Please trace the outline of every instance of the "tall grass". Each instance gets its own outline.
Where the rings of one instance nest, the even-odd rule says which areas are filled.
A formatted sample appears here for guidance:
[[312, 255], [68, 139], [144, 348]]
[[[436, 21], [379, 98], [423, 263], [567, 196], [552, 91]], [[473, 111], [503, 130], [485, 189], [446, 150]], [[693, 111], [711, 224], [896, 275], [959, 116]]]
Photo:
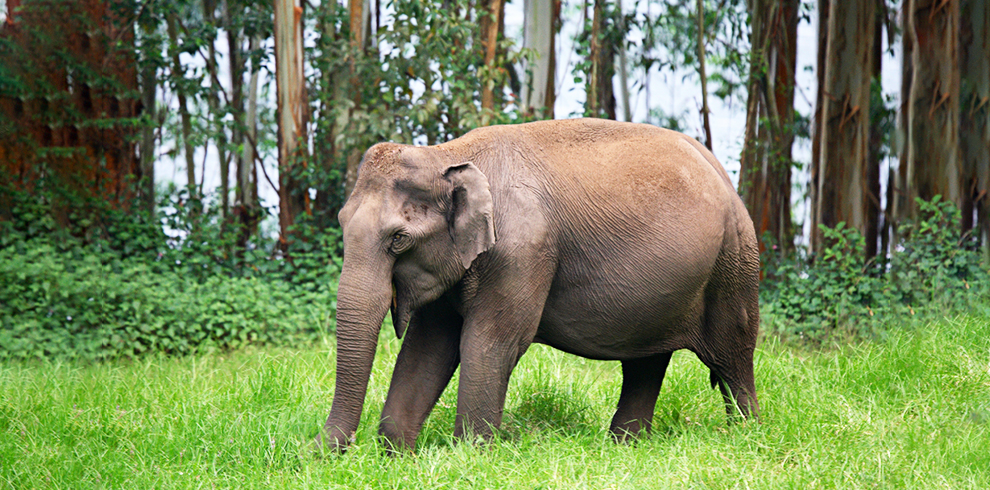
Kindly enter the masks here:
[[444, 394], [423, 430], [416, 453], [393, 458], [384, 455], [374, 436], [399, 342], [384, 328], [357, 442], [345, 455], [315, 458], [309, 445], [329, 410], [334, 378], [333, 348], [329, 343], [302, 350], [256, 349], [176, 359], [161, 357], [112, 364], [0, 363], [0, 486], [15, 488], [563, 488], [990, 488], [990, 321], [985, 316], [962, 316], [940, 320], [917, 331], [893, 333], [886, 341], [811, 349], [785, 345], [768, 336], [755, 354], [762, 421], [727, 426], [718, 391], [710, 389], [706, 369], [690, 352], [675, 353], [656, 410], [654, 435], [630, 445], [613, 444], [606, 428], [617, 400], [621, 378], [618, 364], [585, 360], [535, 345], [516, 367], [509, 390], [503, 429], [492, 445], [456, 444], [451, 438], [456, 402], [456, 379]]

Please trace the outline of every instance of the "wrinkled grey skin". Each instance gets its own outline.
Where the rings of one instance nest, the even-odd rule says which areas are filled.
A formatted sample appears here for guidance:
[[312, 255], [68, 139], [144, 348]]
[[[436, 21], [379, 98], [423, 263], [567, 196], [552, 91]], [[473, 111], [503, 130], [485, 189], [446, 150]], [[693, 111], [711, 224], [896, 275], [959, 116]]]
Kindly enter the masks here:
[[719, 385], [730, 411], [753, 417], [758, 413], [752, 362], [758, 327], [758, 253], [752, 221], [722, 167], [705, 147], [683, 134], [650, 126], [588, 119], [480, 128], [454, 141], [429, 148], [385, 143], [374, 146], [365, 154], [355, 189], [338, 216], [343, 229], [344, 258], [338, 293], [336, 392], [320, 443], [329, 449], [344, 449], [357, 430], [382, 320], [390, 308], [397, 335], [404, 337], [381, 418], [380, 433], [391, 448], [413, 448], [420, 428], [459, 365], [460, 369], [455, 434], [488, 437], [501, 423], [506, 390], [512, 370], [533, 341], [589, 358], [622, 361], [623, 385], [610, 430], [619, 438], [649, 430], [661, 383], [673, 350], [690, 349], [710, 368], [712, 385]]

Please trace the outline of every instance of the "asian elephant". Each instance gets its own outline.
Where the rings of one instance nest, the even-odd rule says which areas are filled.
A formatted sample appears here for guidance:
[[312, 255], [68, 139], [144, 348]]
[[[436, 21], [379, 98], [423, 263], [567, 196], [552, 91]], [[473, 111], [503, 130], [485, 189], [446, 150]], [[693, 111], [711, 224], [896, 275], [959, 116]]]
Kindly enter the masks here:
[[725, 170], [705, 147], [683, 134], [651, 126], [594, 119], [574, 119], [480, 128], [450, 142], [427, 147], [380, 143], [365, 153], [354, 189], [338, 215], [343, 231], [344, 255], [337, 302], [337, 359], [335, 395], [320, 441], [324, 448], [342, 450], [353, 439], [361, 414], [380, 328], [390, 308], [397, 336], [403, 338], [378, 430], [389, 448], [413, 448], [421, 426], [460, 365], [455, 436], [489, 436], [501, 423], [509, 375], [533, 341], [591, 359], [621, 361], [623, 378], [620, 398], [610, 429], [618, 439], [650, 429], [655, 405], [672, 351], [690, 348], [709, 369], [712, 386], [719, 385], [729, 412], [756, 417], [758, 409], [753, 370], [753, 356], [759, 324], [759, 256], [753, 225]]

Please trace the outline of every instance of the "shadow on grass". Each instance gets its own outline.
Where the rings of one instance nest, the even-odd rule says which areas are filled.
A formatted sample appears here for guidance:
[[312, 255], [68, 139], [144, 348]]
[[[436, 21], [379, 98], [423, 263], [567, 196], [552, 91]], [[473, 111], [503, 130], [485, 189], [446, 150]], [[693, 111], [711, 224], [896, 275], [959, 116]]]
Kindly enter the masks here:
[[574, 393], [569, 393], [552, 386], [541, 386], [537, 389], [525, 389], [520, 401], [506, 410], [501, 431], [503, 439], [516, 440], [528, 433], [544, 432], [555, 433], [566, 436], [595, 436], [603, 429], [602, 422], [597, 420], [590, 402]]

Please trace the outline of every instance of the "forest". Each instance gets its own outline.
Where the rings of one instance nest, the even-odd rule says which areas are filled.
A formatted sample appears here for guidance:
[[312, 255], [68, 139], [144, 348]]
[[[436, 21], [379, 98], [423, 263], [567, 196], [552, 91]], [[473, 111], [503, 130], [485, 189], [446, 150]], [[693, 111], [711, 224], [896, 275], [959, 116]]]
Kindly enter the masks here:
[[[244, 304], [227, 308], [239, 320], [218, 321], [217, 332], [198, 332], [199, 340], [179, 333], [165, 343], [142, 327], [106, 327], [132, 314], [162, 318], [192, 310], [147, 299], [105, 304], [98, 321], [84, 304], [28, 300], [40, 284], [68, 281], [58, 292], [63, 299], [86, 294], [69, 275], [98, 279], [87, 267], [154, 282], [178, 280], [180, 291], [193, 291], [211, 282], [286, 295], [322, 294], [316, 330], [332, 328], [332, 291], [341, 253], [336, 214], [352, 188], [363, 151], [378, 141], [439, 144], [480, 126], [582, 116], [652, 123], [685, 131], [723, 156], [755, 225], [763, 254], [765, 307], [787, 332], [826, 331], [842, 324], [858, 330], [852, 317], [889, 308], [912, 312], [937, 298], [957, 298], [982, 276], [990, 232], [987, 191], [990, 169], [990, 7], [978, 0], [858, 0], [854, 2], [749, 0], [647, 1], [634, 2], [527, 0], [514, 6], [502, 0], [351, 0], [343, 2], [253, 1], [5, 0], [0, 28], [0, 224], [4, 232], [0, 248], [9, 262], [8, 315], [5, 332], [61, 330], [72, 316], [68, 330], [95, 337], [88, 357], [150, 350], [183, 351], [208, 338], [225, 345], [271, 335], [243, 325]], [[739, 130], [738, 145], [713, 149], [713, 106], [733, 114], [715, 114]], [[670, 85], [691, 102], [680, 113], [655, 100]], [[39, 262], [53, 261], [29, 281], [18, 264]], [[29, 357], [64, 350], [51, 345], [12, 350]], [[883, 83], [883, 75], [900, 74], [899, 91]], [[798, 81], [804, 73], [815, 82], [806, 92]], [[277, 279], [279, 286], [259, 287], [257, 278]], [[130, 282], [111, 280], [99, 287], [114, 288]], [[35, 321], [52, 328], [26, 328]]]

